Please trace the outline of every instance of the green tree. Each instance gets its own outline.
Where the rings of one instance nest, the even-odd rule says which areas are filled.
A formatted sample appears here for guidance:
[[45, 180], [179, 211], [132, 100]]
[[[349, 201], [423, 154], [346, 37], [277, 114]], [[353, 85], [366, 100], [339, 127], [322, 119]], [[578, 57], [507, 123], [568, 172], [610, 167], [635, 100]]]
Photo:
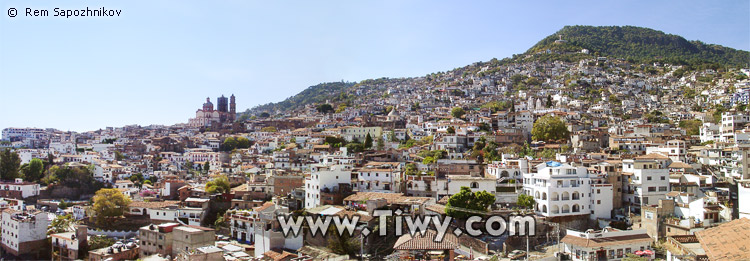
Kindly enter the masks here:
[[699, 135], [700, 133], [700, 128], [702, 125], [702, 121], [697, 119], [693, 119], [695, 120], [683, 120], [679, 122], [678, 126], [681, 128], [686, 130], [687, 135]]
[[450, 134], [455, 134], [455, 130], [453, 126], [449, 126], [446, 130], [447, 133]]
[[115, 151], [115, 157], [116, 161], [121, 161], [125, 158], [123, 154], [119, 151]]
[[203, 165], [203, 169], [204, 173], [208, 173], [210, 169], [210, 165], [208, 161], [206, 161]]
[[417, 175], [418, 170], [416, 165], [413, 163], [408, 163], [410, 164], [406, 164], [404, 170], [405, 168], [404, 173], [406, 175]]
[[59, 215], [54, 218], [49, 224], [47, 233], [48, 235], [53, 234], [66, 232], [74, 230], [72, 227], [75, 223], [75, 221], [71, 215], [67, 214], [68, 215]]
[[368, 149], [372, 147], [373, 140], [369, 132], [368, 132], [365, 138], [364, 147]]
[[113, 239], [102, 235], [93, 235], [89, 237], [88, 242], [88, 249], [90, 250], [94, 250], [103, 248], [111, 246], [115, 244], [117, 242]]
[[224, 213], [219, 213], [217, 216], [217, 218], [213, 225], [217, 229], [224, 228], [222, 227], [227, 227], [227, 222], [224, 217]]
[[365, 148], [364, 144], [354, 142], [356, 143], [349, 143], [344, 146], [347, 148], [348, 152], [355, 153], [363, 152], [365, 149]]
[[317, 107], [317, 111], [321, 113], [327, 113], [334, 112], [334, 109], [331, 104], [329, 104], [325, 103], [327, 104], [322, 104]]
[[238, 141], [233, 137], [229, 137], [225, 138], [222, 144], [220, 149], [223, 151], [231, 151], [237, 148], [238, 146]]
[[338, 234], [336, 229], [334, 225], [330, 225], [328, 229], [328, 243], [327, 248], [331, 250], [334, 253], [342, 255], [348, 255], [349, 257], [353, 257], [359, 252], [360, 248], [359, 239], [357, 238], [353, 238], [346, 232], [341, 235]]
[[533, 197], [529, 195], [521, 194], [519, 194], [517, 200], [517, 204], [518, 206], [523, 208], [530, 209], [534, 207], [535, 201]]
[[532, 138], [536, 141], [551, 141], [568, 140], [570, 133], [567, 128], [564, 122], [558, 117], [554, 116], [547, 115], [538, 119], [534, 124], [532, 130]]
[[109, 218], [122, 216], [128, 209], [128, 205], [130, 204], [131, 200], [117, 189], [108, 189], [104, 188], [96, 192], [93, 198], [93, 203], [92, 210], [94, 211], [96, 219], [96, 224], [102, 227], [110, 225]]
[[451, 115], [455, 118], [460, 118], [464, 116], [465, 114], [465, 112], [463, 108], [459, 107], [456, 107], [451, 110]]
[[261, 132], [276, 132], [278, 131], [276, 127], [272, 126], [268, 126], [270, 127], [263, 127], [261, 130]]
[[382, 136], [379, 136], [377, 139], [377, 150], [381, 151], [384, 150], [385, 146], [385, 144], [384, 140]]
[[183, 168], [186, 170], [190, 171], [194, 169], [194, 163], [192, 161], [188, 160], [186, 160], [183, 165]]
[[450, 197], [446, 205], [445, 210], [446, 214], [454, 218], [464, 218], [473, 214], [472, 212], [486, 212], [488, 207], [495, 202], [495, 196], [487, 191], [482, 191], [472, 192], [470, 188], [466, 187], [461, 187], [460, 192]]
[[651, 260], [648, 258], [639, 256], [632, 253], [627, 253], [625, 258], [621, 259], [624, 261], [646, 261]]
[[239, 149], [245, 149], [250, 147], [251, 145], [251, 144], [250, 140], [244, 137], [240, 136], [241, 137], [236, 137], [236, 148]]
[[34, 158], [27, 164], [24, 165], [27, 167], [23, 168], [21, 172], [25, 181], [32, 182], [36, 182], [40, 180], [43, 176], [44, 168], [44, 164], [42, 160], [37, 158]]
[[206, 192], [210, 194], [219, 193], [226, 193], [230, 192], [230, 184], [227, 177], [223, 175], [221, 175], [206, 183], [205, 188]]
[[0, 155], [0, 179], [5, 180], [13, 180], [18, 177], [18, 173], [20, 166], [21, 160], [17, 153], [9, 150], [11, 149], [5, 149]]

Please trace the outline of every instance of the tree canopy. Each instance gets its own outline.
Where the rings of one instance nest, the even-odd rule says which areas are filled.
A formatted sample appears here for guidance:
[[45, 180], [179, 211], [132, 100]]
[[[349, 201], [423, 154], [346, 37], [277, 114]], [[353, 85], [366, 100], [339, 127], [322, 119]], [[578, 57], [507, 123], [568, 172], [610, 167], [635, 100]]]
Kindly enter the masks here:
[[455, 218], [464, 218], [473, 214], [469, 212], [460, 210], [461, 209], [466, 209], [470, 211], [486, 212], [488, 207], [495, 202], [495, 196], [487, 191], [482, 191], [472, 192], [470, 188], [466, 187], [461, 187], [460, 192], [450, 197], [446, 205], [445, 210], [446, 214]]
[[533, 208], [535, 201], [533, 197], [529, 195], [521, 194], [519, 194], [517, 200], [517, 205], [520, 207], [528, 209]]
[[98, 190], [93, 198], [93, 204], [92, 209], [96, 215], [96, 225], [103, 226], [109, 225], [109, 218], [122, 216], [128, 209], [128, 205], [130, 204], [131, 200], [117, 189], [105, 189], [107, 188]]
[[9, 149], [4, 149], [0, 154], [0, 179], [5, 180], [12, 180], [18, 177], [18, 173], [20, 166], [21, 161], [19, 155], [15, 152], [14, 152]]
[[558, 117], [554, 116], [547, 115], [538, 119], [534, 124], [532, 130], [532, 136], [533, 140], [538, 141], [549, 141], [553, 142], [563, 140], [569, 140], [570, 133], [567, 128], [564, 122]]
[[463, 108], [459, 107], [454, 107], [451, 111], [451, 115], [455, 118], [461, 118], [466, 113]]
[[219, 193], [228, 193], [230, 190], [230, 184], [227, 177], [223, 175], [222, 175], [218, 177], [217, 177], [212, 180], [207, 182], [205, 186], [206, 192], [210, 194]]
[[28, 163], [21, 166], [21, 171], [20, 171], [22, 175], [24, 180], [30, 182], [36, 182], [40, 180], [43, 176], [44, 168], [44, 164], [42, 160], [37, 158], [34, 158]]
[[245, 149], [251, 147], [251, 142], [246, 138], [241, 136], [239, 137], [227, 137], [224, 141], [220, 147], [220, 150], [225, 151], [231, 151], [235, 149]]
[[[730, 48], [718, 45], [708, 44], [698, 41], [689, 41], [682, 37], [647, 28], [631, 26], [566, 26], [554, 34], [543, 39], [530, 49], [527, 54], [542, 52], [551, 49], [553, 53], [562, 52], [574, 52], [580, 55], [580, 49], [588, 49], [593, 53], [597, 53], [601, 56], [626, 59], [634, 63], [646, 63], [661, 62], [665, 63], [698, 66], [720, 63], [735, 66], [746, 66], [750, 58], [750, 52]], [[561, 35], [565, 43], [556, 42]], [[549, 54], [550, 58], [556, 56]]]
[[332, 105], [325, 103], [327, 104], [322, 104], [318, 106], [316, 108], [318, 112], [323, 113], [330, 113], [335, 111]]

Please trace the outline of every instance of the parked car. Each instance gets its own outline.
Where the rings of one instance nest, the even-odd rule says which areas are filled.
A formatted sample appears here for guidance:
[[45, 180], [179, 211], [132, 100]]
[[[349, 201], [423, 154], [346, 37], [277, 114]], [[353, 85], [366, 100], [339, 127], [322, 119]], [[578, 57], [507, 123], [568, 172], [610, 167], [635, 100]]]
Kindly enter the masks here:
[[526, 256], [526, 252], [522, 250], [513, 250], [508, 254], [508, 258], [509, 258], [512, 260], [517, 260], [522, 258]]

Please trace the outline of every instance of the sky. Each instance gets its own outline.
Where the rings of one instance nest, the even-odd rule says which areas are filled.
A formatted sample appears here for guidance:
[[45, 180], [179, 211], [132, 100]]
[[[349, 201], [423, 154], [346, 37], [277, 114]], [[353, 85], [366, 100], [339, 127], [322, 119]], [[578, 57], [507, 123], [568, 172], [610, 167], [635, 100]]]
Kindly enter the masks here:
[[[0, 2], [0, 128], [9, 127], [35, 127], [77, 131], [84, 131], [135, 124], [141, 125], [186, 123], [209, 96], [216, 105], [216, 97], [236, 95], [238, 112], [260, 104], [280, 101], [318, 83], [336, 81], [359, 81], [372, 78], [421, 76], [434, 72], [451, 70], [474, 62], [506, 57], [524, 52], [538, 41], [567, 25], [630, 25], [646, 27], [696, 40], [750, 51], [750, 1], [520, 1], [438, 1], [434, 0], [358, 1], [159, 1], [5, 0]], [[54, 17], [54, 8], [81, 9], [121, 9], [120, 17]], [[30, 17], [25, 14], [26, 8], [49, 11], [49, 17]], [[6, 11], [12, 8], [18, 10], [16, 17], [10, 17]]]

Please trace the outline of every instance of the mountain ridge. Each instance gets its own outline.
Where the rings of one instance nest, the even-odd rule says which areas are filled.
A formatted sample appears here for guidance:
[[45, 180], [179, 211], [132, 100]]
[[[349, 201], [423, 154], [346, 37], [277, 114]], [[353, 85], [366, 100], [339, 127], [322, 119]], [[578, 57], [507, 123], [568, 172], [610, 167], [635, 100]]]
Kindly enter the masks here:
[[[644, 63], [648, 64], [656, 62], [684, 65], [690, 67], [713, 66], [711, 67], [724, 66], [738, 67], [747, 66], [750, 61], [750, 52], [712, 44], [707, 44], [697, 40], [690, 41], [680, 36], [666, 33], [650, 28], [631, 26], [589, 26], [575, 25], [564, 27], [553, 34], [542, 39], [524, 53], [500, 60], [496, 58], [484, 63], [480, 62], [473, 64], [481, 64], [496, 68], [505, 64], [538, 60], [543, 61], [563, 60], [569, 62], [602, 56], [614, 59], [620, 59], [632, 63]], [[240, 114], [245, 118], [265, 112], [297, 109], [306, 105], [331, 101], [346, 102], [347, 91], [360, 84], [391, 80], [385, 78], [363, 80], [359, 82], [329, 82], [310, 86], [299, 93], [279, 102], [272, 102], [250, 108]], [[467, 65], [448, 71], [465, 70], [474, 65]], [[589, 53], [582, 53], [583, 49], [587, 49]]]

